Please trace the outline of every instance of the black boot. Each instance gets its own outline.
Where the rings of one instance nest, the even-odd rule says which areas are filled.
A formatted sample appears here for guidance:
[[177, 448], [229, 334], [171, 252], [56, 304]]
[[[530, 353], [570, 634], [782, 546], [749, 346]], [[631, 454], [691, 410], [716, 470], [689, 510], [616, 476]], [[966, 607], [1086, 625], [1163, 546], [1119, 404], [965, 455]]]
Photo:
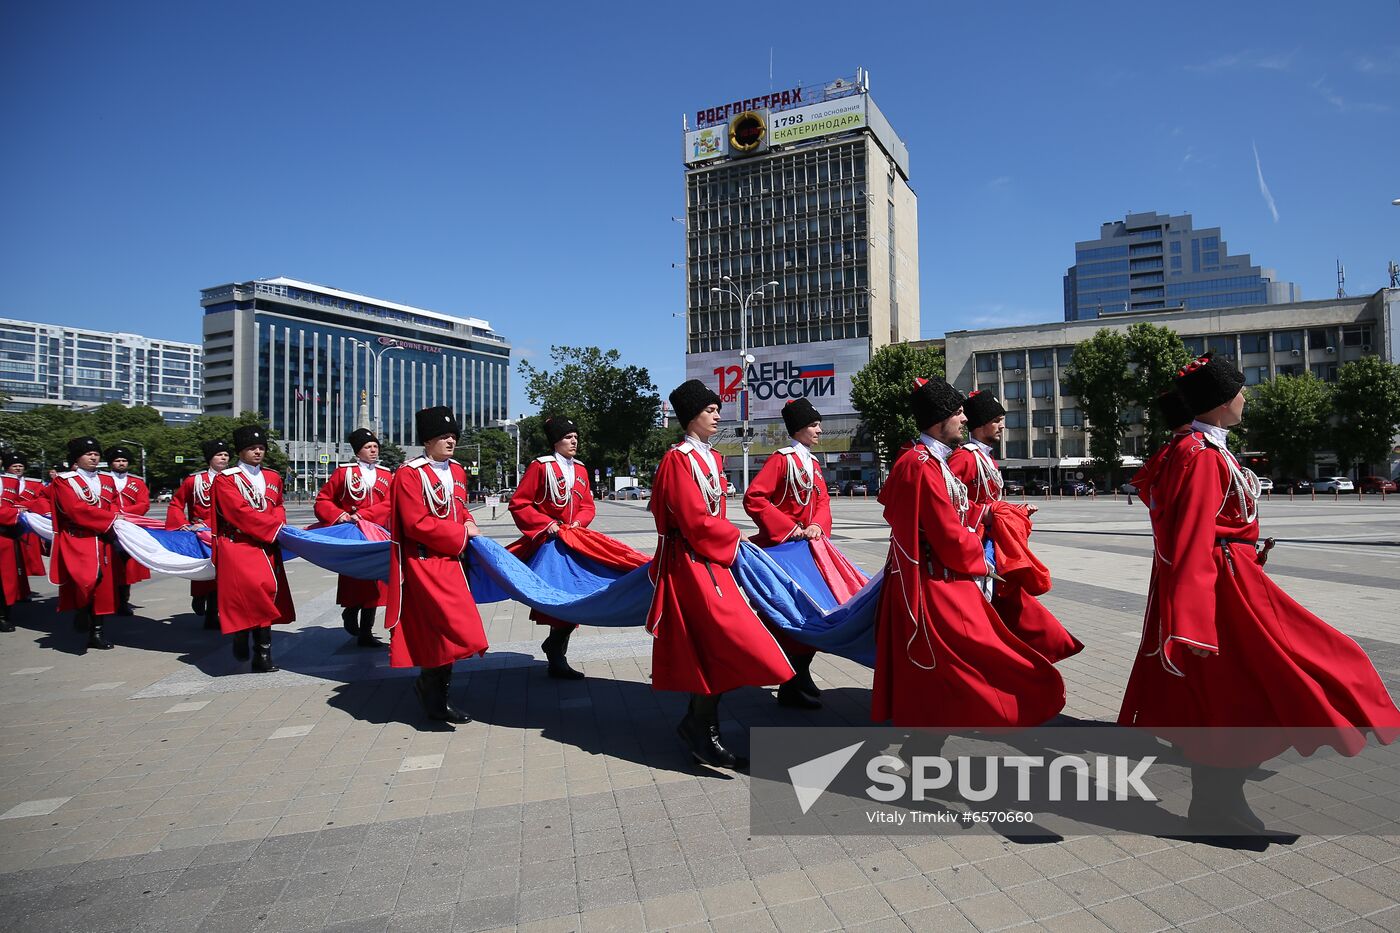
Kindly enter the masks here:
[[130, 603], [130, 595], [131, 587], [128, 585], [120, 585], [118, 588], [118, 607], [116, 613], [117, 615], [130, 617], [134, 615], [134, 610]]
[[253, 646], [252, 671], [258, 673], [276, 672], [280, 669], [273, 663], [271, 645], [271, 626], [253, 628], [252, 633]]
[[0, 632], [11, 632], [15, 631], [15, 627], [9, 617], [11, 607], [0, 601]]
[[385, 647], [385, 643], [376, 637], [374, 633], [375, 607], [363, 607], [358, 610], [358, 628], [357, 643], [359, 647], [380, 648]]
[[548, 675], [553, 679], [574, 680], [583, 679], [585, 675], [570, 666], [567, 660], [567, 648], [573, 630], [572, 626], [555, 625], [541, 646], [548, 660]]
[[353, 636], [358, 636], [360, 632], [359, 621], [358, 623], [359, 611], [357, 607], [345, 607], [342, 611], [342, 615], [343, 625], [347, 633]]
[[1244, 786], [1251, 768], [1220, 768], [1194, 764], [1191, 769], [1192, 795], [1187, 817], [1193, 830], [1219, 837], [1252, 836], [1267, 832], [1265, 824], [1253, 811], [1244, 795]]
[[219, 630], [221, 627], [217, 600], [211, 595], [205, 603], [203, 628], [209, 630]]
[[677, 732], [697, 761], [712, 767], [741, 771], [747, 771], [749, 763], [748, 759], [729, 752], [722, 743], [718, 725], [718, 708], [720, 695], [692, 694], [687, 713], [678, 726]]
[[232, 652], [234, 657], [237, 661], [244, 662], [248, 661], [251, 656], [249, 644], [250, 634], [250, 630], [245, 629], [232, 634]]
[[789, 658], [795, 673], [795, 678], [802, 693], [815, 699], [820, 697], [821, 691], [811, 677], [810, 668], [814, 657], [812, 653]]
[[106, 650], [115, 647], [106, 640], [103, 633], [103, 617], [95, 615], [88, 609], [89, 625], [89, 635], [85, 650], [90, 649]]
[[470, 718], [450, 705], [448, 698], [451, 682], [452, 664], [432, 668], [423, 668], [415, 682], [415, 691], [423, 707], [425, 714], [429, 719], [457, 724], [464, 724], [470, 722]]
[[193, 613], [197, 615], [205, 615], [207, 610], [207, 595], [198, 595], [191, 598], [191, 608]]
[[801, 688], [799, 677], [795, 677], [779, 686], [776, 696], [778, 705], [790, 708], [813, 710], [819, 709], [823, 706], [820, 701], [806, 694]]
[[91, 623], [88, 609], [79, 609], [74, 611], [73, 620], [73, 627], [75, 631], [87, 631]]

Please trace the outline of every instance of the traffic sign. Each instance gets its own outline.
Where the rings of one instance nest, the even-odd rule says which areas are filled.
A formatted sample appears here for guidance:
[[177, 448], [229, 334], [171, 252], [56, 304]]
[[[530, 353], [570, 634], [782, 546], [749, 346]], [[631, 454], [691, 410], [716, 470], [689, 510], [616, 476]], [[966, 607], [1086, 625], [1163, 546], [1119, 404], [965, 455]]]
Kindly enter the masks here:
[[613, 476], [614, 472], [613, 467], [610, 466], [606, 468], [606, 475], [610, 477]]
[[325, 454], [321, 454], [318, 459], [321, 464], [328, 464], [330, 459], [329, 455]]
[[184, 464], [185, 458], [181, 455], [177, 455], [172, 459], [174, 459], [174, 463], [179, 464]]

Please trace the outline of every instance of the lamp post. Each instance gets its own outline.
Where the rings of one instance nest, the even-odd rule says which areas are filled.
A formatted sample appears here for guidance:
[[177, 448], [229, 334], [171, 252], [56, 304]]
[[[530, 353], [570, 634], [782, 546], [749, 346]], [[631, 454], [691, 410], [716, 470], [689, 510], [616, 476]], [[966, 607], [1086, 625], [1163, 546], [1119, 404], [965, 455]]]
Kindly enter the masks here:
[[524, 419], [523, 413], [517, 420], [505, 419], [496, 419], [495, 424], [510, 431], [515, 434], [516, 450], [515, 480], [512, 486], [518, 486], [521, 478], [520, 462], [521, 452], [521, 443], [520, 420]]
[[135, 446], [140, 450], [141, 456], [141, 476], [143, 483], [147, 480], [146, 473], [146, 450], [142, 444], [136, 441], [128, 439], [120, 439], [120, 443], [130, 444]]
[[752, 442], [748, 397], [747, 380], [749, 365], [755, 360], [748, 352], [748, 324], [749, 306], [752, 299], [765, 293], [767, 287], [779, 287], [778, 281], [768, 281], [744, 296], [729, 275], [720, 277], [726, 284], [722, 287], [711, 287], [712, 292], [729, 296], [740, 304], [741, 344], [739, 357], [741, 372], [740, 402], [743, 413], [743, 426], [741, 430], [741, 443], [743, 454], [743, 488], [746, 492], [749, 481], [749, 453]]
[[372, 426], [376, 435], [382, 434], [381, 405], [381, 383], [382, 357], [385, 353], [404, 348], [397, 341], [390, 338], [380, 338], [382, 342], [378, 348], [366, 341], [350, 338], [352, 343], [368, 352], [374, 358], [373, 375], [373, 392], [371, 401], [373, 406]]

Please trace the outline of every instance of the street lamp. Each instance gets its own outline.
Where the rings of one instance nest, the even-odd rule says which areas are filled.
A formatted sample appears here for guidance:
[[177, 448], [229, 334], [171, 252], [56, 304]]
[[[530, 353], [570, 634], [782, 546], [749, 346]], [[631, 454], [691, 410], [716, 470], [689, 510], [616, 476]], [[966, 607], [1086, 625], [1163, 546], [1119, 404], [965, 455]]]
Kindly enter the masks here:
[[383, 354], [396, 350], [404, 349], [397, 341], [390, 338], [381, 338], [381, 343], [378, 348], [366, 341], [350, 338], [351, 342], [372, 355], [374, 359], [373, 376], [373, 392], [372, 396], [373, 408], [372, 418], [375, 435], [381, 434], [383, 429], [381, 418], [381, 363]]
[[135, 446], [141, 451], [141, 477], [144, 483], [146, 480], [146, 450], [142, 444], [136, 441], [128, 439], [120, 439], [120, 443], [130, 444]]
[[518, 420], [505, 419], [496, 419], [495, 424], [514, 433], [516, 442], [516, 458], [515, 481], [513, 485], [518, 486], [521, 476], [520, 464], [521, 450], [521, 435], [519, 423], [524, 418], [523, 413]]
[[744, 296], [730, 277], [726, 275], [720, 279], [727, 284], [723, 287], [711, 287], [712, 292], [728, 296], [740, 303], [741, 342], [740, 353], [741, 382], [740, 395], [743, 412], [743, 427], [741, 431], [741, 442], [743, 454], [743, 487], [746, 492], [749, 481], [749, 453], [752, 442], [747, 384], [749, 365], [755, 360], [748, 352], [748, 324], [749, 306], [752, 299], [765, 293], [766, 288], [780, 286], [778, 281], [768, 281]]

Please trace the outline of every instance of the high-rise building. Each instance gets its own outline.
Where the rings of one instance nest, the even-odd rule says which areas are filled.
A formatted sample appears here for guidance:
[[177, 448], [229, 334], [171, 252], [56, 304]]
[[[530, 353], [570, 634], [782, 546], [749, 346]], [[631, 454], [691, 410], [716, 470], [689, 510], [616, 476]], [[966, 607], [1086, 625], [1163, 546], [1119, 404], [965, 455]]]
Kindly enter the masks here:
[[[857, 444], [858, 418], [850, 402], [851, 378], [882, 344], [919, 338], [917, 199], [909, 183], [909, 152], [868, 93], [868, 77], [862, 72], [853, 79], [768, 93], [701, 109], [686, 118], [684, 144], [686, 199], [686, 374], [710, 384], [730, 404], [718, 446], [726, 455], [726, 469], [737, 484], [742, 458], [734, 422], [743, 415], [741, 349], [747, 349], [748, 411], [756, 431], [751, 468], [756, 470], [764, 454], [786, 443], [779, 411], [788, 398], [807, 396], [823, 415], [829, 479], [865, 479], [874, 477], [876, 463], [869, 444]], [[747, 328], [741, 318], [742, 299], [757, 290], [748, 306]]]
[[147, 405], [157, 409], [167, 423], [185, 423], [199, 414], [203, 373], [202, 348], [198, 345], [117, 332], [106, 332], [59, 325], [0, 319], [0, 392], [7, 396], [3, 410], [20, 411], [47, 405], [84, 409], [115, 401], [128, 406]]
[[1252, 265], [1249, 254], [1230, 255], [1219, 228], [1193, 229], [1191, 214], [1170, 216], [1154, 213], [1128, 214], [1124, 220], [1102, 224], [1100, 238], [1076, 243], [1076, 259], [1064, 277], [1064, 312], [1066, 321], [1092, 319], [1106, 313], [1173, 309], [1194, 310], [1302, 301], [1301, 289], [1292, 283], [1278, 281], [1275, 270]]
[[312, 488], [336, 460], [350, 453], [343, 438], [364, 420], [376, 425], [381, 439], [407, 447], [415, 446], [414, 412], [427, 406], [450, 405], [465, 426], [486, 426], [507, 417], [510, 344], [481, 319], [464, 318], [280, 277], [215, 286], [202, 290], [205, 359], [204, 406], [206, 413], [235, 415], [243, 411], [258, 411], [281, 437], [296, 474], [294, 488]]

